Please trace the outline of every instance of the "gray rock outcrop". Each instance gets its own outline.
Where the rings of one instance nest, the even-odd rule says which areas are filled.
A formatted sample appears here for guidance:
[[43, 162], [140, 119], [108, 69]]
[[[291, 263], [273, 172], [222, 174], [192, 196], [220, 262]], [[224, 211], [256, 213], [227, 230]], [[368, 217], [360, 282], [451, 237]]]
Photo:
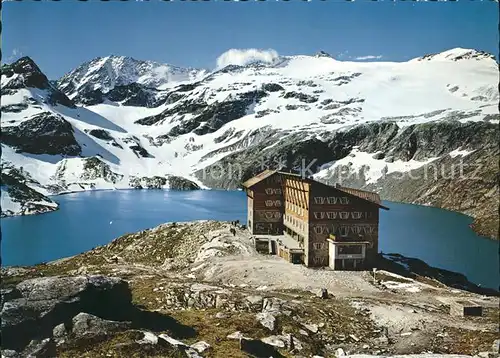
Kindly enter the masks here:
[[18, 350], [28, 345], [29, 341], [38, 337], [52, 337], [54, 327], [63, 323], [70, 327], [72, 318], [81, 312], [88, 312], [105, 317], [113, 316], [118, 318], [130, 311], [131, 301], [131, 294], [126, 282], [118, 278], [100, 276], [48, 277], [30, 279], [19, 283], [4, 303], [1, 311], [2, 327], [2, 348]]
[[78, 339], [83, 338], [87, 338], [105, 336], [109, 334], [126, 330], [131, 327], [131, 322], [121, 322], [106, 320], [90, 314], [81, 312], [72, 319], [72, 330], [71, 332], [74, 337]]
[[25, 152], [35, 154], [49, 154], [53, 155], [58, 154], [73, 156], [81, 154], [81, 148], [75, 138], [73, 126], [61, 116], [48, 112], [43, 112], [25, 120], [18, 125], [2, 128], [1, 142], [15, 148], [20, 152]]

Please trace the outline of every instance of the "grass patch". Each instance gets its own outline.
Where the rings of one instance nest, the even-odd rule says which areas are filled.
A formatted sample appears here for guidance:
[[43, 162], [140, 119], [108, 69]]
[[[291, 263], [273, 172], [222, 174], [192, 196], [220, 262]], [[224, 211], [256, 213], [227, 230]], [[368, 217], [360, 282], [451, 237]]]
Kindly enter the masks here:
[[143, 307], [149, 310], [153, 310], [161, 308], [162, 304], [162, 301], [165, 296], [165, 291], [153, 291], [153, 289], [158, 287], [160, 282], [161, 278], [156, 276], [146, 277], [137, 278], [128, 283], [132, 293], [132, 303]]
[[[437, 341], [434, 352], [440, 352], [454, 354], [476, 355], [478, 352], [490, 351], [494, 341], [498, 338], [498, 332], [482, 332], [475, 330], [468, 330], [449, 327], [446, 330], [448, 334], [448, 337], [442, 338], [441, 341]], [[442, 348], [447, 346], [448, 350]]]
[[[189, 310], [168, 312], [168, 314], [183, 324], [193, 327], [198, 333], [198, 337], [185, 341], [191, 344], [202, 339], [211, 345], [211, 349], [203, 356], [212, 358], [227, 357], [248, 357], [239, 349], [239, 341], [236, 339], [230, 339], [226, 336], [240, 330], [244, 336], [252, 338], [263, 338], [272, 334], [258, 322], [255, 317], [255, 313], [241, 312], [227, 312], [227, 318], [216, 318], [215, 315], [219, 310], [213, 309], [208, 310]], [[280, 352], [284, 354], [287, 352]]]

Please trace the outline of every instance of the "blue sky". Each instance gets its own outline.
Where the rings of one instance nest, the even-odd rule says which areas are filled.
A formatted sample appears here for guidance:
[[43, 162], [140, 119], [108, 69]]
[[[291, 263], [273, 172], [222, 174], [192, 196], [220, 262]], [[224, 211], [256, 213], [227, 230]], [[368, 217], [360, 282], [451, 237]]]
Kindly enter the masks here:
[[263, 2], [153, 2], [103, 2], [99, 1], [83, 2], [38, 2], [28, 1], [3, 3], [2, 62], [9, 62], [23, 55], [31, 56], [49, 77], [55, 79], [87, 60], [112, 54], [131, 56], [138, 59], [153, 60], [180, 66], [214, 68], [218, 57], [227, 50], [251, 48], [276, 50], [280, 55], [313, 54], [322, 49], [338, 59], [354, 59], [359, 57], [374, 56], [387, 61], [403, 61], [429, 53], [439, 52], [455, 47], [474, 48], [498, 55], [498, 4], [490, 1], [426, 2], [342, 2], [330, 0], [326, 2], [271, 1]]

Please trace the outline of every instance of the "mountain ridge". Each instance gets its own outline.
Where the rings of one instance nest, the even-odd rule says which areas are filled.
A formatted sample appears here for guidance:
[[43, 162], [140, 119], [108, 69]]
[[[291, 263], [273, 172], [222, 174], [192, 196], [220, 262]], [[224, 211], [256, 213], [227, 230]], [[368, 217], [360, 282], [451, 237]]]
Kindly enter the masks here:
[[73, 97], [76, 93], [80, 91], [101, 89], [104, 92], [111, 90], [117, 85], [127, 85], [133, 83], [143, 84], [146, 87], [152, 87], [156, 88], [168, 85], [172, 81], [176, 82], [193, 80], [198, 76], [202, 76], [206, 70], [200, 70], [192, 68], [184, 68], [152, 61], [138, 60], [132, 57], [111, 55], [112, 56], [97, 57], [82, 64], [64, 75], [56, 81], [59, 88], [67, 93], [69, 97]]
[[[407, 188], [390, 199], [418, 202], [404, 182], [398, 183], [379, 173], [423, 170], [431, 163], [450, 158], [472, 158], [489, 160], [495, 153], [491, 135], [480, 139], [479, 134], [493, 130], [498, 121], [497, 62], [476, 50], [454, 49], [424, 61], [390, 62], [344, 62], [325, 56], [291, 56], [274, 65], [258, 64], [230, 66], [186, 80], [184, 71], [174, 82], [168, 77], [157, 78], [141, 68], [119, 74], [105, 68], [106, 57], [86, 62], [100, 65], [86, 72], [81, 70], [84, 63], [57, 81], [57, 90], [49, 80], [41, 90], [28, 80], [35, 69], [27, 74], [16, 74], [18, 83], [14, 83], [2, 65], [2, 163], [16, 168], [32, 166], [37, 183], [30, 186], [44, 194], [96, 188], [131, 188], [138, 181], [152, 183], [153, 187], [168, 187], [167, 181], [152, 178], [185, 177], [189, 187], [228, 187], [225, 179], [204, 178], [200, 173], [210, 173], [215, 165], [244, 164], [238, 180], [262, 168], [263, 155], [297, 157], [289, 165], [296, 168], [298, 159], [319, 160], [322, 166], [316, 174], [322, 179], [321, 170], [327, 168], [333, 176], [329, 181], [339, 181], [340, 168], [358, 173], [361, 168], [368, 168], [352, 185], [388, 193], [389, 184]], [[430, 204], [464, 212], [470, 215], [485, 215], [485, 208], [467, 209], [433, 194]], [[46, 151], [72, 135], [81, 152]], [[60, 118], [60, 130], [37, 129], [37, 117]], [[45, 141], [36, 152], [20, 144], [34, 134]], [[453, 135], [465, 123], [472, 123], [475, 129], [465, 132], [466, 142]], [[473, 183], [480, 193], [498, 189], [498, 185]], [[50, 101], [52, 90], [63, 93], [68, 102]], [[496, 236], [489, 223], [481, 232], [488, 236]], [[440, 183], [443, 189], [455, 185], [460, 179]], [[419, 182], [423, 192], [433, 186], [431, 182]], [[71, 86], [70, 76], [79, 79], [76, 86]], [[493, 198], [477, 205], [493, 205]], [[384, 129], [376, 129], [376, 124], [385, 125]], [[113, 57], [121, 62], [127, 57]], [[362, 134], [375, 130], [374, 135]], [[439, 123], [451, 123], [443, 128]], [[451, 157], [458, 150], [460, 155]]]

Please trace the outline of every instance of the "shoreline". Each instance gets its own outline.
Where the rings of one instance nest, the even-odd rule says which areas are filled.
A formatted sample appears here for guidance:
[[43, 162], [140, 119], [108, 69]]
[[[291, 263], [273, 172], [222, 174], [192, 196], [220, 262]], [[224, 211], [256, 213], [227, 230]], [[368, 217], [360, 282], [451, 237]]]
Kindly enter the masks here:
[[[32, 267], [40, 265], [47, 265], [61, 263], [93, 250], [99, 247], [104, 247], [121, 238], [128, 235], [137, 235], [153, 231], [157, 228], [174, 224], [180, 225], [199, 224], [203, 222], [227, 222], [210, 218], [208, 219], [196, 219], [174, 220], [159, 223], [142, 229], [138, 229], [116, 235], [104, 242], [92, 248], [85, 249], [82, 251], [69, 256], [57, 256], [51, 259], [45, 261], [41, 260], [36, 262], [4, 265], [1, 265], [6, 268], [15, 268]], [[483, 282], [478, 278], [475, 279], [478, 281], [469, 281], [467, 274], [458, 268], [440, 266], [439, 263], [433, 262], [432, 267], [427, 263], [426, 259], [417, 253], [416, 256], [408, 256], [401, 254], [399, 250], [395, 248], [384, 250], [382, 250], [378, 253], [381, 257], [385, 255], [401, 257], [422, 263], [422, 267], [431, 267], [435, 270], [452, 273], [455, 276], [463, 275], [463, 279], [459, 279], [462, 281], [467, 281], [469, 285], [476, 285], [480, 289], [485, 289], [498, 290], [497, 286], [481, 286], [481, 284], [474, 282]], [[409, 204], [401, 204], [405, 206]]]
[[[101, 191], [130, 191], [145, 190], [181, 191], [201, 191], [199, 190], [208, 191], [242, 191], [239, 189], [227, 189], [207, 188], [209, 187], [187, 190], [163, 188], [134, 188], [130, 187], [126, 188], [102, 188], [73, 191], [65, 191], [55, 194], [45, 195], [53, 200], [59, 205], [54, 198], [58, 196], [77, 193]], [[381, 200], [390, 203], [409, 205], [420, 206], [437, 209], [460, 214], [472, 219], [471, 223], [467, 227], [469, 228], [479, 237], [495, 241], [499, 241], [500, 237], [495, 237], [484, 235], [475, 229], [475, 224], [476, 218], [463, 212], [453, 210], [446, 208], [423, 204], [418, 204], [411, 202], [405, 202], [386, 200]], [[0, 218], [4, 219], [15, 217], [50, 213], [61, 209], [58, 208], [54, 210], [28, 214], [28, 215], [21, 214], [15, 215], [7, 215]]]

